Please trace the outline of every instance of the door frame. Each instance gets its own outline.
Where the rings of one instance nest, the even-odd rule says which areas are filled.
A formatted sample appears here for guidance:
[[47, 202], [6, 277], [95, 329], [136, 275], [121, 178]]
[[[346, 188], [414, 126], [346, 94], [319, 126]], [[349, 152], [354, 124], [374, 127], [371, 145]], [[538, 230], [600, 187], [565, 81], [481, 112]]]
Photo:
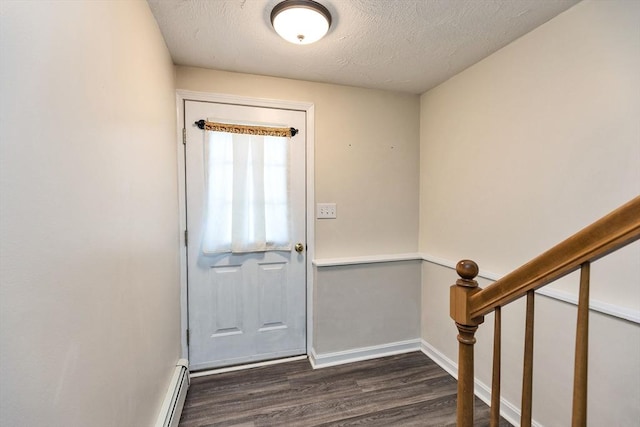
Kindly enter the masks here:
[[309, 356], [313, 347], [313, 261], [315, 244], [314, 185], [314, 162], [315, 108], [313, 103], [248, 97], [225, 94], [183, 90], [176, 90], [177, 130], [178, 185], [179, 209], [180, 296], [181, 316], [181, 340], [182, 358], [189, 359], [187, 340], [188, 314], [187, 283], [187, 248], [185, 244], [186, 216], [186, 180], [185, 147], [183, 143], [184, 101], [188, 100], [247, 106], [273, 108], [302, 111], [306, 112], [306, 157], [305, 161], [306, 175], [306, 243], [307, 247], [306, 262], [306, 352]]

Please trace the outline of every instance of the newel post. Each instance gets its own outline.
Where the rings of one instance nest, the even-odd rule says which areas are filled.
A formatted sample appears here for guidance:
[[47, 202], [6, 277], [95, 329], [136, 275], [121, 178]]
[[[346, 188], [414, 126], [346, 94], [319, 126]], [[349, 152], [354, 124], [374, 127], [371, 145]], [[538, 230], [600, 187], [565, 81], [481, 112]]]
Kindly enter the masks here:
[[472, 427], [474, 420], [474, 346], [476, 340], [474, 336], [479, 324], [485, 321], [483, 317], [471, 319], [469, 315], [469, 298], [481, 290], [475, 278], [479, 272], [478, 265], [472, 260], [462, 260], [456, 266], [456, 271], [460, 277], [450, 289], [450, 316], [455, 322], [459, 333], [457, 337], [459, 342], [458, 359], [457, 427]]

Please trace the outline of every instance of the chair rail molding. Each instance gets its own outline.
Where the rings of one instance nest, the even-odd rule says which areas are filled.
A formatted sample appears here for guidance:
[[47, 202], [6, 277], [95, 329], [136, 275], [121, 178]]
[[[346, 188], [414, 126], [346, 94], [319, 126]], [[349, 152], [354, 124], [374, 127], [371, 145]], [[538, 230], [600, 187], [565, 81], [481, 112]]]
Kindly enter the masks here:
[[[597, 300], [591, 299], [589, 302], [589, 310], [637, 324], [640, 324], [640, 311]], [[577, 306], [578, 302], [578, 296], [567, 292], [547, 287], [535, 291], [536, 294], [562, 302]], [[420, 257], [423, 261], [451, 269], [455, 271], [456, 262], [443, 258], [434, 256], [423, 252]], [[494, 282], [505, 275], [483, 270], [479, 270], [478, 277]]]
[[[427, 262], [454, 270], [456, 265], [454, 261], [427, 253], [411, 252], [410, 253], [388, 254], [314, 259], [311, 264], [317, 268], [322, 268], [355, 265], [372, 264], [405, 261], [422, 261]], [[637, 324], [640, 324], [640, 311], [593, 299], [589, 302], [589, 310]], [[562, 302], [577, 306], [578, 300], [577, 295], [548, 287], [535, 290], [537, 294]], [[480, 270], [478, 277], [494, 282], [505, 275], [485, 270]]]

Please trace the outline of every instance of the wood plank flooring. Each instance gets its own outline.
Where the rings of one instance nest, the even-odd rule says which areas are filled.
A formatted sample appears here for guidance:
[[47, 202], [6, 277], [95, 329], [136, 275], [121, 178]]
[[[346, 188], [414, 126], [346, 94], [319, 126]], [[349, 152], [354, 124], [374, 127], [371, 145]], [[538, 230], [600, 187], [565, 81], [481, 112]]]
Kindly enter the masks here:
[[[188, 393], [180, 422], [179, 427], [214, 426], [218, 427], [310, 426], [455, 426], [456, 380], [421, 352], [416, 352], [396, 356], [313, 370], [307, 360], [298, 361], [193, 379]], [[476, 426], [488, 425], [488, 407], [476, 398]], [[502, 420], [500, 426], [511, 426]]]

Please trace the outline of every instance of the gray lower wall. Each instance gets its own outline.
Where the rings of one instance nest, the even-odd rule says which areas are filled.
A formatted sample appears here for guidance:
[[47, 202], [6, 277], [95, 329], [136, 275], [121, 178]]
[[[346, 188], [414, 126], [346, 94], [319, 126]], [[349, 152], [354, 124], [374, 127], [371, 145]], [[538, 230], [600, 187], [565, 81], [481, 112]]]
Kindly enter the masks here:
[[316, 354], [322, 354], [380, 345], [420, 338], [421, 261], [401, 261], [370, 264], [324, 267], [316, 267], [314, 289], [314, 321], [313, 346]]

